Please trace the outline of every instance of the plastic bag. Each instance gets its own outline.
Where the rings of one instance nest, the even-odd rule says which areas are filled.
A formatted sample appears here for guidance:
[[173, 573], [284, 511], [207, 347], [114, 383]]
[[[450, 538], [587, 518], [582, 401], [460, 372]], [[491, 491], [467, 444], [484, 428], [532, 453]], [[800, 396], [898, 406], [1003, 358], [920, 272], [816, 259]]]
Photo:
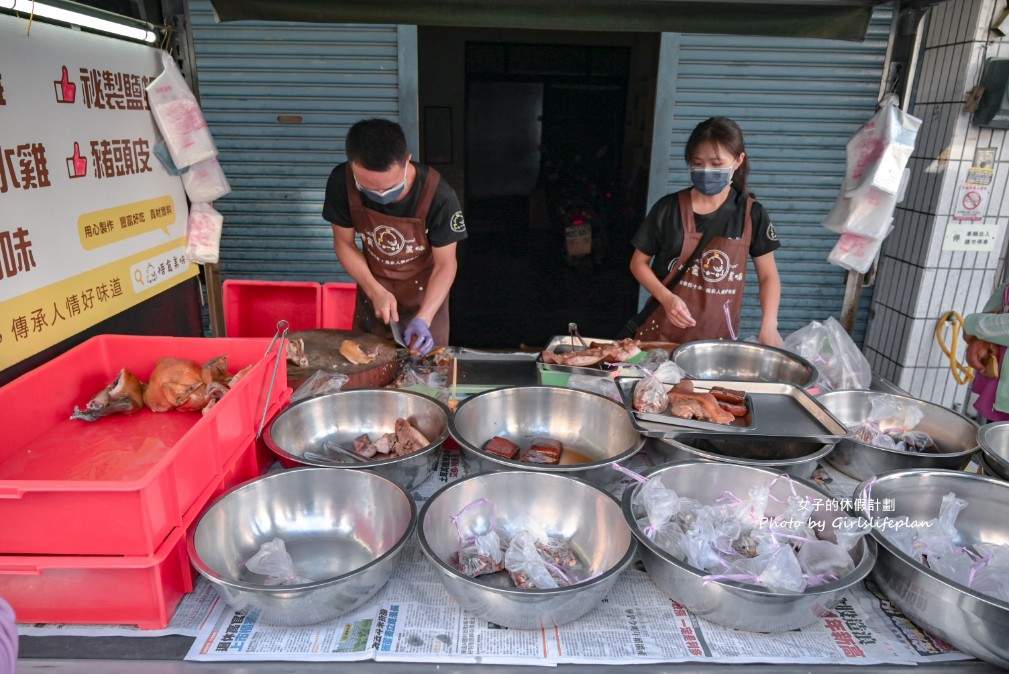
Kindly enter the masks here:
[[897, 203], [897, 196], [872, 188], [868, 192], [851, 197], [839, 196], [831, 210], [822, 223], [825, 228], [838, 233], [850, 233], [881, 240], [886, 236], [893, 221], [893, 213]]
[[223, 224], [223, 216], [208, 204], [202, 203], [191, 204], [187, 226], [186, 258], [193, 262], [201, 264], [216, 264], [219, 259], [219, 247]]
[[823, 390], [846, 389], [869, 389], [872, 379], [872, 373], [870, 364], [840, 323], [832, 316], [821, 322], [815, 321], [787, 336], [784, 341], [784, 348], [803, 357], [816, 367], [820, 378], [817, 383]]
[[167, 146], [175, 166], [181, 169], [216, 156], [217, 150], [199, 104], [170, 54], [164, 51], [161, 55], [163, 68], [162, 73], [148, 84], [146, 91], [151, 111]]
[[321, 394], [340, 391], [345, 384], [349, 381], [349, 377], [343, 373], [330, 372], [323, 370], [317, 370], [302, 383], [292, 394], [290, 403], [293, 403], [299, 400]]
[[844, 191], [846, 197], [863, 193], [873, 188], [892, 194], [897, 194], [904, 169], [911, 155], [922, 120], [908, 114], [899, 108], [897, 95], [889, 94], [882, 100], [878, 111], [852, 137], [846, 145], [847, 157]]
[[620, 393], [614, 380], [608, 377], [595, 376], [575, 374], [571, 374], [568, 383], [569, 388], [602, 395], [615, 401], [622, 403], [622, 399]]
[[191, 202], [212, 202], [230, 193], [231, 187], [216, 157], [212, 157], [192, 165], [182, 173], [182, 181], [187, 195]]
[[457, 555], [456, 567], [461, 573], [472, 577], [504, 570], [504, 548], [496, 524], [496, 507], [492, 500], [481, 498], [469, 504], [451, 518], [456, 528], [461, 545]]
[[524, 530], [517, 533], [512, 539], [505, 553], [504, 560], [504, 565], [516, 586], [521, 589], [548, 589], [570, 584], [559, 569], [553, 568], [543, 559], [536, 545], [536, 540], [531, 532]]
[[871, 267], [881, 248], [882, 241], [880, 240], [846, 232], [841, 236], [829, 254], [827, 259], [829, 263], [860, 273], [866, 273]]
[[650, 372], [645, 371], [644, 376], [635, 383], [632, 395], [632, 405], [635, 411], [651, 414], [660, 414], [668, 408], [669, 402], [669, 397], [666, 390], [666, 385]]
[[914, 430], [924, 417], [924, 413], [920, 407], [900, 403], [897, 399], [884, 395], [870, 397], [870, 415], [864, 422], [851, 429], [856, 439], [872, 445], [899, 451], [917, 452], [938, 451], [929, 433], [919, 430]]
[[294, 563], [282, 539], [276, 538], [263, 544], [257, 553], [246, 562], [246, 567], [254, 573], [267, 576], [265, 584], [270, 585], [294, 585], [313, 582], [312, 580], [302, 577], [295, 572]]

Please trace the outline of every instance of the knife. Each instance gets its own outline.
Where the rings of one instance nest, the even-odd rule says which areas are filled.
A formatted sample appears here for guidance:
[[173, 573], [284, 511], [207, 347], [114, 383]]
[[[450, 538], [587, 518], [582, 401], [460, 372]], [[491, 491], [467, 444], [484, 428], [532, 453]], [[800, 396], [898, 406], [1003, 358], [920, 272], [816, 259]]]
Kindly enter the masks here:
[[389, 324], [392, 334], [394, 342], [398, 345], [404, 348], [409, 348], [404, 339], [399, 324], [395, 321], [390, 320]]

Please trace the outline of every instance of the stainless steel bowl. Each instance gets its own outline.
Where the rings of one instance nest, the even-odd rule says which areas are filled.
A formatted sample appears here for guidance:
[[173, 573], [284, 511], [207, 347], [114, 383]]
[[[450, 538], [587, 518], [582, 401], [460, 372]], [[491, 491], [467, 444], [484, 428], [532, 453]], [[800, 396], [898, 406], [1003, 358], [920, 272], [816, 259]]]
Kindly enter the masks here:
[[[636, 521], [644, 515], [631, 503], [638, 487], [625, 489], [622, 502], [624, 516], [640, 544], [641, 557], [647, 572], [655, 584], [671, 598], [683, 605], [695, 615], [731, 628], [759, 632], [776, 632], [797, 629], [815, 622], [829, 611], [849, 588], [863, 580], [871, 570], [876, 558], [876, 545], [866, 536], [850, 551], [855, 568], [850, 574], [834, 582], [808, 588], [802, 593], [777, 592], [761, 586], [730, 581], [703, 582], [706, 573], [671, 555], [646, 537]], [[726, 491], [746, 495], [751, 486], [766, 484], [782, 474], [777, 471], [750, 466], [694, 460], [672, 463], [650, 469], [642, 473], [647, 477], [659, 475], [664, 486], [674, 490], [680, 497], [691, 497], [710, 505]], [[836, 519], [843, 515], [828, 493], [806, 480], [779, 480], [773, 484], [767, 510], [769, 517], [782, 512], [793, 487], [796, 494], [809, 498], [815, 509], [810, 519], [823, 529], [822, 537], [832, 541]]]
[[[616, 463], [624, 464], [644, 445], [644, 438], [633, 426], [623, 406], [601, 395], [568, 388], [544, 386], [517, 386], [487, 391], [470, 397], [459, 404], [449, 424], [450, 433], [462, 449], [467, 460], [479, 472], [510, 470], [537, 471], [578, 477], [605, 488], [615, 485], [622, 477], [612, 466]], [[547, 437], [560, 441], [566, 449], [574, 450], [590, 458], [590, 462], [567, 465], [540, 465], [505, 459], [483, 451], [483, 445], [494, 436], [504, 437], [526, 449], [534, 437]]]
[[[443, 487], [430, 498], [421, 509], [418, 536], [422, 549], [437, 569], [439, 577], [448, 591], [464, 609], [481, 618], [506, 627], [525, 629], [536, 629], [567, 623], [584, 615], [596, 607], [632, 560], [638, 546], [625, 522], [617, 499], [585, 481], [563, 475], [524, 471], [505, 471], [471, 475]], [[455, 569], [450, 561], [461, 545], [452, 517], [479, 498], [487, 498], [495, 504], [497, 526], [512, 535], [525, 528], [540, 527], [549, 535], [567, 540], [585, 568], [577, 575], [587, 579], [570, 586], [548, 589], [518, 589], [511, 585], [503, 572], [475, 578], [468, 577]]]
[[987, 461], [984, 453], [979, 453], [975, 455], [974, 460], [978, 463], [979, 469], [978, 474], [984, 476], [990, 477], [994, 479], [1003, 480], [1007, 479], [993, 469], [989, 461]]
[[863, 516], [884, 520], [872, 531], [880, 547], [878, 562], [873, 572], [873, 579], [890, 600], [915, 624], [966, 653], [1004, 668], [1009, 668], [1009, 603], [981, 594], [938, 574], [905, 554], [887, 538], [886, 532], [895, 530], [883, 518], [897, 519], [903, 517], [925, 521], [937, 518], [943, 496], [951, 491], [968, 503], [955, 520], [960, 544], [967, 546], [979, 543], [1009, 545], [1009, 483], [963, 472], [943, 470], [901, 470], [888, 472], [861, 483], [855, 491], [855, 500], [879, 505], [870, 510], [863, 509]]
[[1009, 480], [1009, 422], [1001, 422], [982, 425], [979, 429], [977, 438], [987, 469], [986, 473], [1004, 480]]
[[[335, 392], [298, 401], [280, 413], [266, 428], [263, 435], [266, 445], [276, 454], [290, 463], [310, 466], [367, 470], [391, 479], [409, 491], [421, 484], [436, 469], [444, 441], [448, 436], [448, 413], [440, 402], [419, 393], [393, 389], [363, 388]], [[367, 432], [373, 439], [394, 430], [396, 418], [405, 418], [432, 442], [427, 446], [405, 456], [359, 462], [340, 463], [348, 460], [325, 449], [327, 441], [352, 448], [354, 438]], [[333, 461], [305, 457], [309, 455], [333, 456]]]
[[704, 380], [728, 380], [784, 383], [805, 387], [814, 384], [818, 376], [815, 366], [800, 356], [785, 350], [757, 343], [725, 340], [702, 340], [682, 344], [673, 352], [672, 359], [692, 378]]
[[795, 477], [806, 479], [812, 476], [820, 460], [829, 455], [835, 445], [814, 443], [784, 437], [774, 440], [751, 440], [744, 437], [734, 437], [730, 434], [704, 433], [682, 433], [659, 438], [648, 438], [646, 445], [651, 455], [662, 463], [698, 459], [779, 470]]
[[[189, 532], [187, 542], [190, 559], [198, 572], [210, 581], [226, 601], [238, 611], [260, 610], [263, 621], [286, 625], [302, 625], [326, 621], [353, 610], [371, 598], [390, 579], [396, 560], [416, 526], [416, 507], [407, 493], [392, 481], [367, 471], [344, 471], [303, 467], [268, 475], [249, 481], [224, 494], [204, 511]], [[264, 544], [280, 537], [293, 561], [296, 575], [314, 581], [295, 585], [267, 585], [265, 577], [247, 570], [245, 564]]]
[[978, 425], [966, 417], [939, 405], [907, 396], [864, 390], [839, 390], [820, 394], [816, 399], [849, 429], [861, 424], [870, 416], [872, 400], [878, 396], [888, 396], [903, 406], [916, 406], [924, 412], [923, 418], [916, 428], [930, 435], [942, 453], [927, 453], [907, 452], [879, 447], [847, 437], [840, 440], [826, 460], [840, 471], [853, 478], [863, 480], [876, 474], [895, 469], [929, 468], [961, 470], [969, 463], [977, 448]]

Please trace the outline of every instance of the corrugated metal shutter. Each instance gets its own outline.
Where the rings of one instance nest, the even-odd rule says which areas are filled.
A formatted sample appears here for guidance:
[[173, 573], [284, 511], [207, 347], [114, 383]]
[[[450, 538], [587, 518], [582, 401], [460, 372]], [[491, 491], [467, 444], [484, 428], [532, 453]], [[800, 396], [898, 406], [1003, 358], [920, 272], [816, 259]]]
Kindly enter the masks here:
[[333, 251], [332, 228], [321, 216], [327, 177], [334, 166], [345, 159], [343, 144], [347, 129], [361, 118], [374, 116], [400, 120], [399, 43], [397, 25], [348, 25], [250, 21], [216, 24], [209, 0], [191, 0], [190, 8], [201, 103], [219, 151], [219, 160], [234, 191], [214, 204], [226, 220], [220, 248], [222, 277], [326, 282], [351, 280], [340, 266]]
[[[690, 132], [699, 121], [715, 115], [730, 116], [742, 126], [751, 163], [750, 188], [769, 212], [783, 246], [775, 255], [782, 281], [782, 297], [778, 326], [783, 337], [813, 320], [840, 316], [845, 288], [845, 271], [825, 261], [838, 236], [820, 226], [835, 201], [844, 175], [847, 139], [874, 113], [883, 69], [892, 10], [885, 6], [875, 12], [866, 40], [860, 44], [825, 40], [675, 34], [667, 35], [662, 49], [671, 51], [675, 70], [674, 91], [667, 93], [672, 112], [672, 129], [659, 131], [669, 135], [668, 192], [690, 184], [682, 152]], [[756, 335], [761, 321], [758, 288], [751, 262], [749, 269], [742, 324], [742, 336]], [[866, 289], [861, 300], [854, 335], [856, 343], [862, 343], [872, 289]]]

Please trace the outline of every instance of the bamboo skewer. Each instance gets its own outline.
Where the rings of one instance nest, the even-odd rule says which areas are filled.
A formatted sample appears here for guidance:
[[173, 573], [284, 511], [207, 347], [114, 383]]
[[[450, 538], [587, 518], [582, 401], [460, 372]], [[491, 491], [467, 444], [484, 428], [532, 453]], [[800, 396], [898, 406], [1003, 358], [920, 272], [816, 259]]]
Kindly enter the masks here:
[[458, 404], [457, 395], [457, 357], [453, 357], [452, 362], [452, 379], [450, 401], [449, 399], [448, 406], [450, 410], [454, 410]]

